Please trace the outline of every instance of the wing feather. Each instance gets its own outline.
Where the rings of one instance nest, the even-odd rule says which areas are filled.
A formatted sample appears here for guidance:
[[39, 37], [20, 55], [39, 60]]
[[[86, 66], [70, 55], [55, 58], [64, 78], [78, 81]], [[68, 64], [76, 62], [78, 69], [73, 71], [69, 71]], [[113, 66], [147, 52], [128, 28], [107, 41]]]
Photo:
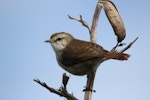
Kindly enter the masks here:
[[107, 51], [100, 46], [91, 42], [88, 42], [80, 40], [75, 40], [71, 42], [70, 45], [68, 45], [64, 51], [62, 56], [62, 60], [61, 63], [67, 66], [71, 66], [77, 64], [81, 62], [90, 61], [91, 59], [91, 61], [99, 58], [103, 58], [105, 55], [106, 54], [109, 52]]

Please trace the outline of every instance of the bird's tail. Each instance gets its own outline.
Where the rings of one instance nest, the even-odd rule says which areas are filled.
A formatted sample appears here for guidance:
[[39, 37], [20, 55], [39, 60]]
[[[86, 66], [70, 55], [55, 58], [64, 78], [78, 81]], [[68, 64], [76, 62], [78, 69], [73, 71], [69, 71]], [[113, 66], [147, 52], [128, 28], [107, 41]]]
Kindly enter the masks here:
[[129, 60], [127, 59], [131, 56], [128, 54], [115, 52], [113, 51], [110, 51], [110, 53], [109, 51], [105, 57], [106, 59], [110, 59], [123, 60]]

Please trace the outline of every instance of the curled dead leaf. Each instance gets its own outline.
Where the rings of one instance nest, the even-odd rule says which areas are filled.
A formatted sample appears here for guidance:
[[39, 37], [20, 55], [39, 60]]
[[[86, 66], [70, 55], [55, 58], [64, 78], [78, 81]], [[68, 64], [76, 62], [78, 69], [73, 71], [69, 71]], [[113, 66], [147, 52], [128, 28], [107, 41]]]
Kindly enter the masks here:
[[126, 32], [123, 21], [115, 5], [112, 1], [108, 0], [103, 0], [99, 3], [101, 3], [103, 7], [107, 17], [109, 21], [112, 26], [116, 36], [117, 36], [117, 39], [118, 43], [122, 41], [122, 39], [123, 41], [126, 35]]

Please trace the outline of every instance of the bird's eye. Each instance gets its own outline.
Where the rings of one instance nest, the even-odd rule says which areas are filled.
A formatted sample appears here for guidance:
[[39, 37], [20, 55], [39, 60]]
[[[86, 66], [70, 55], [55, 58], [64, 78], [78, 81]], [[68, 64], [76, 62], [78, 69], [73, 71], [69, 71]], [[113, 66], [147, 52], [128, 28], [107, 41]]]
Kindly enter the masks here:
[[63, 38], [59, 38], [57, 40], [59, 41]]

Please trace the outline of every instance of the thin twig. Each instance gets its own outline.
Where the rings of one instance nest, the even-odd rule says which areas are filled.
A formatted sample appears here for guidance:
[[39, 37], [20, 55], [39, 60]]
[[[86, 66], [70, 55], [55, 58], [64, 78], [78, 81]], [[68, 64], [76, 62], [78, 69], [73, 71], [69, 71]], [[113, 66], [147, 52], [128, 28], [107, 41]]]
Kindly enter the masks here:
[[117, 41], [117, 44], [110, 50], [112, 51], [116, 51], [116, 48], [127, 44], [122, 42], [118, 43]]
[[91, 29], [87, 22], [83, 20], [82, 15], [80, 15], [80, 19], [72, 17], [69, 15], [68, 16], [69, 18], [73, 20], [75, 20], [81, 23], [84, 27], [88, 28], [90, 35], [91, 33]]
[[132, 42], [128, 44], [130, 45], [128, 45], [124, 48], [122, 50], [116, 51], [122, 53], [123, 52], [130, 48], [136, 41], [138, 38], [138, 37]]
[[33, 80], [39, 84], [44, 87], [51, 92], [56, 94], [62, 97], [64, 97], [68, 100], [79, 100], [73, 96], [73, 95], [68, 93], [66, 89], [63, 87], [58, 88], [60, 89], [56, 89], [49, 87], [45, 82], [41, 82], [39, 79], [35, 79]]

